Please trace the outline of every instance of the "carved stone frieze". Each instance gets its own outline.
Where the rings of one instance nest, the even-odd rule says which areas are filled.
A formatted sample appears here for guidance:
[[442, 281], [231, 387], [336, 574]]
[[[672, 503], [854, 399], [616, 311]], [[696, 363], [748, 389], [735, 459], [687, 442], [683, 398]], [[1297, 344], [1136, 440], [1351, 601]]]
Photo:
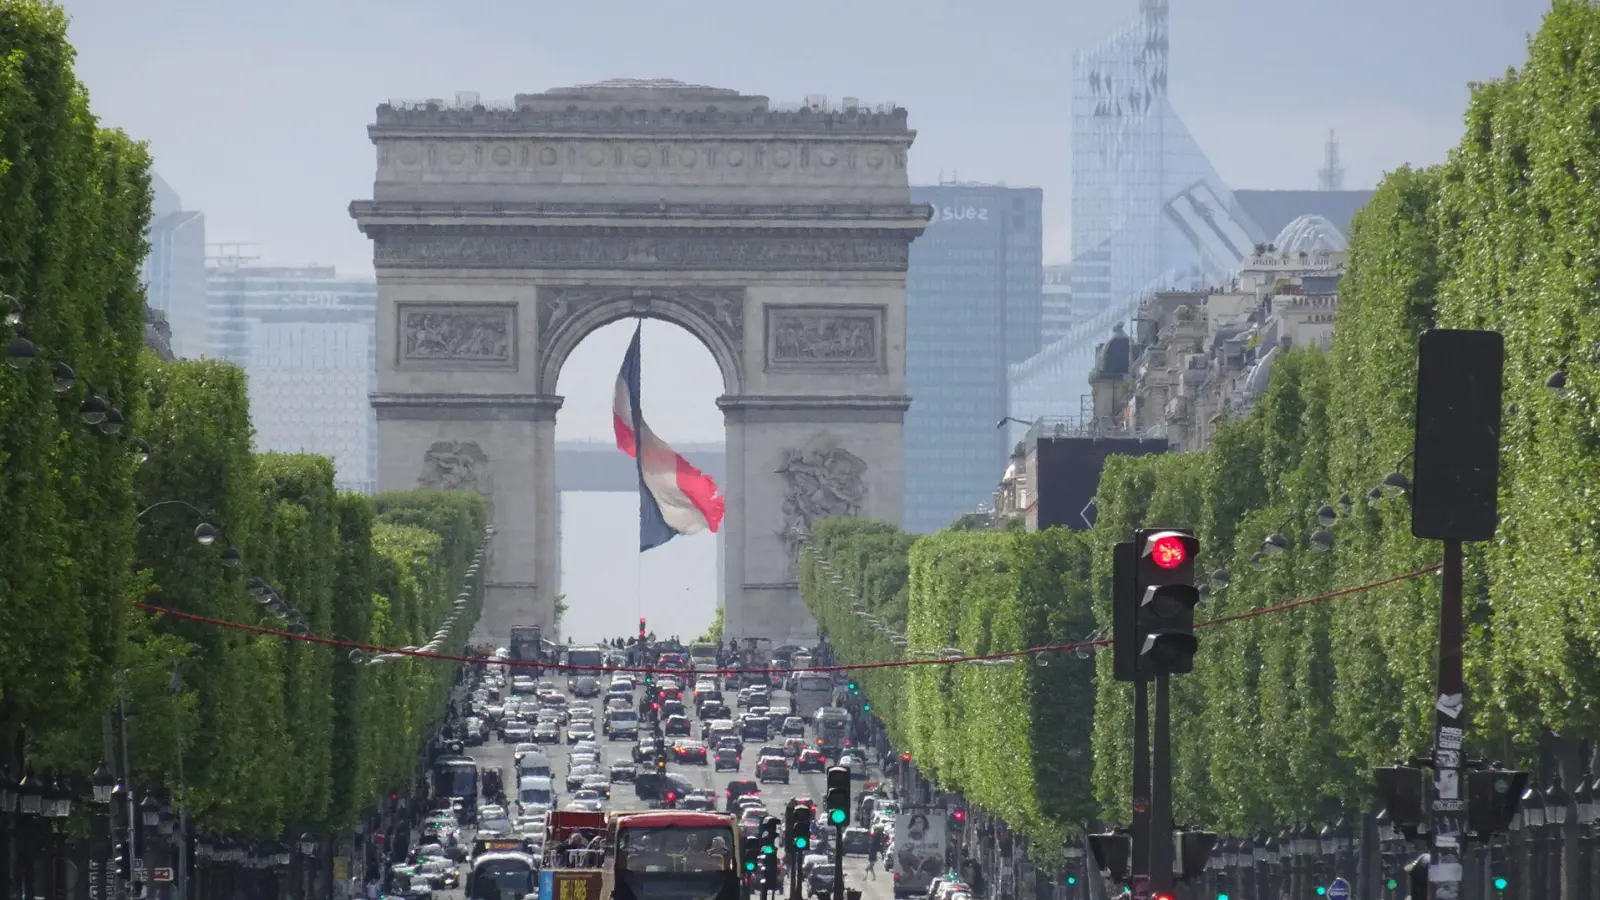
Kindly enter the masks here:
[[397, 367], [449, 370], [517, 369], [515, 304], [398, 303]]
[[489, 457], [475, 441], [438, 441], [425, 452], [422, 471], [418, 479], [419, 487], [445, 490], [474, 491], [487, 497], [491, 495]]
[[865, 477], [868, 467], [864, 460], [838, 445], [837, 441], [828, 433], [820, 433], [803, 447], [786, 450], [775, 472], [782, 477], [785, 487], [782, 510], [784, 527], [777, 533], [787, 550], [790, 575], [796, 572], [803, 547], [816, 523], [827, 517], [856, 516], [861, 513], [868, 493]]
[[370, 129], [375, 136], [391, 133], [409, 134], [466, 131], [501, 134], [566, 132], [577, 135], [704, 134], [711, 133], [812, 135], [833, 141], [879, 137], [910, 141], [913, 136], [904, 107], [885, 112], [863, 110], [830, 112], [760, 109], [671, 109], [581, 108], [575, 105], [564, 109], [451, 108], [428, 104], [385, 104], [378, 107], [375, 124]]
[[538, 325], [541, 342], [553, 337], [574, 317], [596, 305], [625, 299], [640, 315], [660, 311], [664, 307], [678, 306], [688, 309], [713, 327], [731, 348], [739, 348], [743, 343], [745, 295], [743, 288], [695, 288], [584, 287], [547, 286], [539, 288], [537, 304]]
[[731, 235], [682, 233], [686, 228], [660, 231], [573, 228], [532, 231], [503, 230], [463, 234], [447, 228], [426, 232], [374, 229], [375, 261], [379, 267], [450, 268], [587, 268], [621, 270], [831, 270], [906, 271], [909, 261], [909, 243], [916, 232], [890, 229], [853, 229], [848, 231], [750, 230]]
[[880, 370], [885, 363], [885, 308], [876, 306], [772, 306], [765, 307], [765, 340], [768, 369], [811, 369]]

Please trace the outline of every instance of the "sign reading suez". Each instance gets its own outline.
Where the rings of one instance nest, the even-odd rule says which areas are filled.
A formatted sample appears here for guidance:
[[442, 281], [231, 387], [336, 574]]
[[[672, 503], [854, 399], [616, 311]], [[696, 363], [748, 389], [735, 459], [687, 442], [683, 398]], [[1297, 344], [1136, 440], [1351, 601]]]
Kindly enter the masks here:
[[984, 222], [989, 221], [990, 210], [987, 208], [946, 206], [942, 207], [935, 206], [929, 223], [949, 221], [973, 221]]

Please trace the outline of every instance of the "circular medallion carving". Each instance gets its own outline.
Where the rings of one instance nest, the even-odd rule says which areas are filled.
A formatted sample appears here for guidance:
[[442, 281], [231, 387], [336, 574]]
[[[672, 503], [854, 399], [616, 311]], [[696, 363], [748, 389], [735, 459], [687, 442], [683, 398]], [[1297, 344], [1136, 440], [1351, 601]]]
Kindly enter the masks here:
[[818, 162], [824, 167], [833, 167], [839, 162], [839, 154], [833, 148], [822, 148], [818, 154]]
[[683, 149], [679, 155], [679, 161], [680, 165], [690, 168], [694, 167], [698, 160], [698, 155], [696, 150], [692, 149]]
[[398, 156], [400, 162], [405, 165], [414, 165], [418, 163], [420, 156], [418, 149], [414, 146], [408, 145], [400, 149]]
[[882, 168], [886, 161], [886, 155], [882, 149], [878, 148], [874, 148], [867, 153], [866, 162], [869, 168], [876, 169]]
[[539, 154], [539, 162], [543, 165], [555, 165], [558, 160], [558, 154], [555, 148], [547, 146], [540, 149]]
[[776, 166], [782, 168], [788, 167], [792, 161], [792, 155], [790, 150], [785, 147], [778, 147], [773, 152], [773, 161]]
[[453, 147], [447, 151], [447, 157], [450, 163], [454, 165], [459, 165], [465, 162], [466, 156], [465, 148], [457, 147]]
[[499, 146], [492, 151], [492, 159], [498, 165], [504, 166], [510, 164], [513, 155], [511, 150], [507, 147]]
[[605, 160], [605, 153], [603, 149], [599, 147], [591, 147], [586, 154], [586, 160], [592, 166], [599, 166], [603, 164]]
[[736, 167], [741, 166], [744, 160], [744, 155], [741, 149], [730, 149], [726, 156], [727, 163], [731, 166]]
[[649, 165], [652, 155], [650, 150], [645, 147], [638, 147], [631, 151], [631, 159], [634, 165], [641, 168]]

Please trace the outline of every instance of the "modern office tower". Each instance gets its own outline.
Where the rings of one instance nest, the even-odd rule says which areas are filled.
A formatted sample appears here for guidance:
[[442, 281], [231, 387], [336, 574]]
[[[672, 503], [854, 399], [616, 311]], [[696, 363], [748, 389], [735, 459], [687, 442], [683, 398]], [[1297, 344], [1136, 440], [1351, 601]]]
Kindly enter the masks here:
[[375, 481], [376, 425], [368, 396], [375, 384], [375, 317], [377, 290], [374, 280], [341, 278], [330, 266], [279, 267], [257, 265], [238, 245], [218, 246], [207, 273], [211, 314], [212, 355], [232, 360], [246, 370], [258, 451], [310, 452], [334, 459], [340, 489], [370, 492]]
[[903, 527], [916, 533], [939, 530], [993, 497], [996, 468], [1003, 465], [1011, 447], [996, 424], [1008, 409], [1008, 366], [1034, 356], [1042, 342], [1042, 190], [991, 185], [950, 183], [910, 189], [913, 202], [930, 204], [935, 211], [924, 234], [913, 243], [907, 285], [907, 392], [913, 400], [905, 421]]
[[207, 348], [207, 299], [205, 222], [203, 213], [185, 210], [178, 196], [167, 182], [152, 172], [153, 207], [148, 237], [151, 249], [143, 264], [141, 277], [145, 286], [147, 306], [164, 314], [170, 330], [172, 350], [177, 357], [192, 358], [204, 355]]

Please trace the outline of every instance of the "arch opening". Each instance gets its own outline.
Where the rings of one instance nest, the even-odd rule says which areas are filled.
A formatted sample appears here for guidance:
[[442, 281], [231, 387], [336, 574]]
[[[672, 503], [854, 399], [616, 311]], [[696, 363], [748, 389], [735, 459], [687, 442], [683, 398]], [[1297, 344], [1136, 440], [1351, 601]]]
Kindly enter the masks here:
[[575, 312], [566, 312], [564, 294], [549, 302], [542, 313], [541, 359], [538, 388], [540, 393], [557, 393], [558, 382], [571, 354], [594, 333], [622, 321], [648, 319], [671, 324], [695, 337], [717, 364], [724, 394], [737, 395], [743, 392], [744, 380], [742, 345], [742, 298], [735, 300], [722, 293], [708, 291], [703, 293], [620, 288], [588, 292], [601, 295], [598, 301], [583, 302]]
[[[640, 617], [661, 640], [676, 635], [687, 644], [710, 627], [724, 603], [724, 532], [682, 535], [643, 554], [638, 551], [640, 497], [635, 463], [616, 446], [612, 412], [616, 381], [636, 325], [636, 314], [611, 315], [609, 321], [589, 327], [580, 339], [560, 344], [546, 383], [565, 399], [555, 421], [559, 586], [565, 607], [557, 632], [581, 644], [633, 636]], [[666, 314], [644, 314], [641, 329], [641, 405], [653, 431], [693, 464], [712, 477], [726, 497], [726, 426], [715, 400], [730, 388], [728, 371], [710, 341]]]

